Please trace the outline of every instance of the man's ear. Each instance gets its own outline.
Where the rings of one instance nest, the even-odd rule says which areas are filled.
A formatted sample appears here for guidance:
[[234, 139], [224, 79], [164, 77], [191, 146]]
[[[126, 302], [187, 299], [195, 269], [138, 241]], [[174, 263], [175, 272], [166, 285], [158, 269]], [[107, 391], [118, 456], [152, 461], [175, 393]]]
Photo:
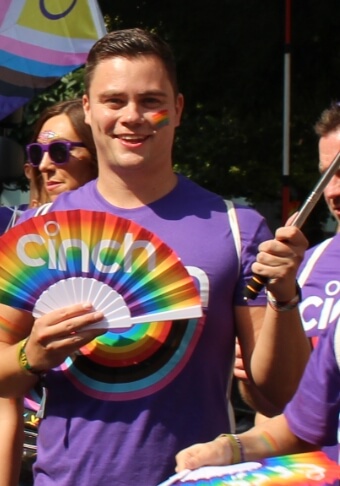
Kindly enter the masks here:
[[82, 98], [84, 114], [85, 114], [85, 123], [91, 125], [91, 121], [90, 108], [89, 98], [87, 94], [84, 94]]
[[181, 119], [182, 114], [184, 106], [184, 97], [180, 92], [177, 96], [176, 103], [175, 101], [176, 119], [175, 126], [177, 127], [180, 125]]

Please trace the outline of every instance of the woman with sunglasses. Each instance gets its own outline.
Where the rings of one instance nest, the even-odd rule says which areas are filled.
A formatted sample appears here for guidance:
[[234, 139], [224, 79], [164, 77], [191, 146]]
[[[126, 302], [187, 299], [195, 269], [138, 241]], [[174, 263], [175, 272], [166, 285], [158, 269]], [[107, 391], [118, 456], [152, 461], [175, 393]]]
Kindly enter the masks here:
[[32, 142], [26, 146], [27, 158], [32, 168], [32, 174], [33, 180], [40, 189], [40, 204], [54, 200], [60, 193], [78, 188], [87, 182], [97, 177], [97, 166], [96, 151], [90, 127], [85, 123], [81, 99], [76, 99], [62, 102], [46, 109], [37, 122], [34, 132]]
[[[30, 204], [31, 208], [25, 212], [25, 216], [29, 213], [33, 216], [37, 211], [36, 207], [55, 200], [58, 195], [66, 191], [73, 190], [97, 177], [97, 165], [96, 152], [91, 130], [85, 122], [81, 98], [61, 102], [44, 110], [36, 123], [31, 143], [26, 146], [27, 160], [30, 165], [30, 187], [34, 188], [36, 195], [34, 199]], [[18, 486], [20, 468], [21, 470], [20, 486], [29, 486], [34, 483], [31, 474], [31, 460], [24, 456], [23, 466], [21, 469], [22, 448], [23, 439], [22, 418], [23, 409], [21, 400], [0, 399], [0, 424], [6, 424], [1, 429], [2, 434], [0, 442], [0, 486]], [[39, 405], [26, 397], [25, 402], [25, 415], [33, 430], [35, 421], [35, 412]], [[35, 391], [30, 398], [38, 396]]]

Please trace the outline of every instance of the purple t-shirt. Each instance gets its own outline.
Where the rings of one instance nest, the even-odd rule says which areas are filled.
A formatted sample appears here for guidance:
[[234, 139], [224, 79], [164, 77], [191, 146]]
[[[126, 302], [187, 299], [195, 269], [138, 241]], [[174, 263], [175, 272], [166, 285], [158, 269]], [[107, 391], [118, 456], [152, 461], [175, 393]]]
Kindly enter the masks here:
[[254, 301], [244, 301], [242, 293], [247, 280], [251, 277], [251, 266], [256, 256], [259, 243], [272, 237], [263, 218], [251, 208], [238, 207], [237, 212], [242, 240], [242, 266], [239, 274], [237, 256], [225, 204], [222, 198], [200, 187], [188, 179], [179, 176], [177, 185], [171, 193], [147, 206], [128, 210], [112, 206], [98, 193], [95, 180], [77, 190], [60, 195], [49, 211], [83, 209], [108, 212], [132, 220], [153, 232], [175, 251], [193, 276], [200, 290], [204, 309], [204, 318], [176, 321], [160, 328], [151, 324], [136, 325], [122, 333], [109, 332], [94, 341], [91, 355], [78, 354], [68, 359], [60, 368], [52, 370], [47, 375], [48, 397], [45, 419], [41, 422], [38, 440], [38, 457], [35, 467], [35, 486], [103, 485], [108, 484], [123, 486], [154, 486], [163, 481], [173, 473], [175, 453], [193, 443], [208, 441], [229, 428], [226, 398], [227, 382], [232, 370], [235, 339], [233, 309], [234, 305], [266, 305], [265, 295], [261, 295]]
[[304, 328], [309, 337], [317, 336], [333, 322], [337, 322], [340, 316], [340, 279], [338, 262], [340, 257], [340, 234], [335, 236], [308, 250], [299, 271], [299, 282], [302, 288], [303, 300], [300, 305], [300, 311]]
[[[340, 278], [338, 261], [340, 257], [340, 234], [330, 238], [308, 250], [299, 271], [299, 282], [302, 289], [302, 293], [303, 299], [299, 307], [303, 325], [307, 335], [312, 339], [314, 345], [316, 344], [319, 336], [328, 326], [339, 321], [340, 313]], [[323, 449], [331, 459], [337, 460], [338, 456], [338, 446], [333, 447], [326, 447]]]
[[338, 364], [336, 360], [334, 349], [334, 338], [336, 326], [340, 324], [332, 323], [328, 329], [321, 334], [316, 347], [313, 352], [299, 386], [298, 390], [292, 400], [286, 407], [284, 413], [292, 432], [298, 437], [312, 444], [329, 446], [337, 443], [338, 418], [340, 409], [340, 372]]

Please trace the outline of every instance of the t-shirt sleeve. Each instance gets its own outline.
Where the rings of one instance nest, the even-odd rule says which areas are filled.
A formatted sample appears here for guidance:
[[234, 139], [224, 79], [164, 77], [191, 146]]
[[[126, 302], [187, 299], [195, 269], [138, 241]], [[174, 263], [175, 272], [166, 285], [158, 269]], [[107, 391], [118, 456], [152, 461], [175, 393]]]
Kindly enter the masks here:
[[335, 445], [337, 442], [337, 435], [339, 419], [340, 403], [340, 371], [335, 357], [334, 348], [334, 339], [335, 325], [328, 328], [321, 336], [315, 349], [309, 361], [304, 374], [297, 391], [291, 402], [286, 407], [284, 413], [289, 425], [290, 430], [298, 437], [303, 440], [310, 443], [321, 446]]
[[238, 220], [239, 224], [242, 248], [241, 251], [241, 268], [234, 295], [234, 305], [264, 306], [268, 303], [263, 289], [255, 299], [256, 300], [246, 299], [245, 301], [243, 293], [245, 287], [252, 276], [251, 266], [255, 262], [258, 251], [258, 247], [261, 242], [272, 239], [273, 236], [264, 218], [256, 211], [247, 207], [240, 207], [236, 206]]
[[22, 223], [27, 220], [35, 216], [35, 214], [37, 210], [37, 208], [32, 208], [25, 210], [21, 215], [18, 220], [17, 219], [16, 225]]

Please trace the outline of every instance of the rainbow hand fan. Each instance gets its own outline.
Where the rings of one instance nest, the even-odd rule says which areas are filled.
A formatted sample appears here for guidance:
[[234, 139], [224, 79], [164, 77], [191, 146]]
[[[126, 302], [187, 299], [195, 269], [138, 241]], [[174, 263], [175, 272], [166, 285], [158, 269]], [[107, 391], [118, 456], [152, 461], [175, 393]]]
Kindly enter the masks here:
[[102, 212], [74, 210], [53, 212], [32, 218], [11, 229], [0, 238], [0, 303], [32, 312], [36, 318], [58, 308], [81, 302], [91, 302], [95, 309], [104, 312], [104, 319], [90, 328], [125, 328], [140, 323], [200, 317], [202, 313], [200, 298], [193, 280], [174, 251], [151, 232], [129, 220]]
[[291, 455], [270, 458], [254, 462], [249, 462], [228, 466], [206, 466], [193, 471], [186, 470], [173, 476], [157, 486], [183, 486], [187, 485], [196, 486], [221, 486], [226, 484], [238, 486], [255, 485], [268, 486], [272, 485], [279, 486], [332, 486], [336, 480], [340, 478], [340, 466], [328, 458], [324, 452], [316, 452]]

